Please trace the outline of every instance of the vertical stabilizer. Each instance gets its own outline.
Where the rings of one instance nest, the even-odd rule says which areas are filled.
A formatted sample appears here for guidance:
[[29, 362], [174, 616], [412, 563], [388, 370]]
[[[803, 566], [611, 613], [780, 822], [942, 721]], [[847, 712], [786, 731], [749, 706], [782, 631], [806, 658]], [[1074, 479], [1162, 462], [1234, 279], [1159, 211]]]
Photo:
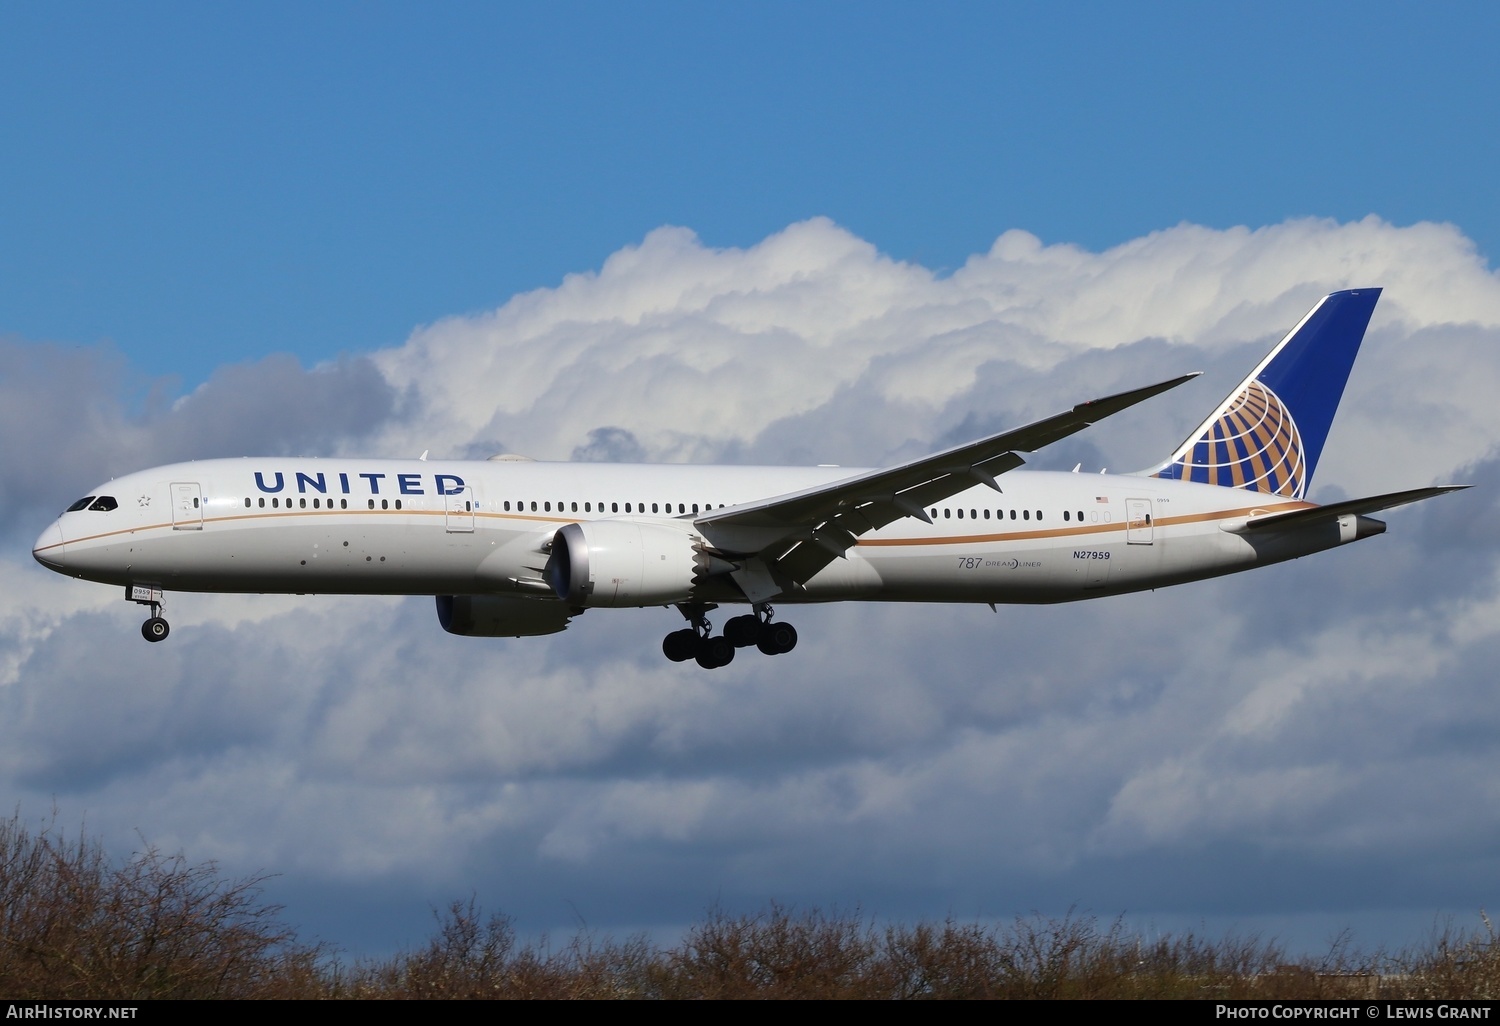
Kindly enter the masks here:
[[1371, 288], [1334, 292], [1322, 299], [1161, 467], [1147, 473], [1152, 476], [1220, 485], [1300, 499], [1305, 496], [1353, 363], [1381, 290]]

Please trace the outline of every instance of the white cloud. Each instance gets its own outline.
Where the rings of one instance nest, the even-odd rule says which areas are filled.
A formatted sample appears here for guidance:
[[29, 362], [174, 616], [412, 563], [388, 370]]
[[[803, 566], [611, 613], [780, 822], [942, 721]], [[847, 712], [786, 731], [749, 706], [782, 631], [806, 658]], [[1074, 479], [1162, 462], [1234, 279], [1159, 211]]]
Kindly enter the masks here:
[[[1025, 911], [1051, 896], [1101, 895], [1134, 911], [1173, 881], [1140, 877], [1140, 857], [1179, 867], [1216, 844], [1275, 851], [1291, 867], [1336, 855], [1371, 909], [1391, 904], [1366, 860], [1379, 837], [1414, 864], [1447, 866], [1440, 838], [1470, 844], [1451, 873], [1491, 905], [1492, 860], [1465, 840], [1500, 827], [1483, 782], [1496, 778], [1490, 669], [1500, 648], [1492, 487], [1391, 514], [1385, 538], [1247, 576], [1077, 606], [1011, 609], [851, 606], [797, 610], [798, 651], [770, 661], [748, 652], [717, 673], [664, 663], [657, 648], [675, 613], [590, 611], [559, 637], [490, 642], [443, 635], [429, 600], [172, 596], [173, 638], [148, 647], [134, 633], [140, 615], [110, 589], [56, 579], [18, 557], [0, 564], [0, 776], [27, 807], [53, 800], [127, 846], [136, 834], [243, 871], [285, 871], [295, 887], [356, 884], [435, 904], [477, 888], [489, 903], [567, 921], [567, 903], [586, 894], [590, 922], [681, 922], [717, 898], [860, 901], [896, 916]], [[1009, 231], [947, 278], [892, 259], [825, 219], [796, 224], [748, 249], [710, 250], [684, 229], [662, 229], [560, 285], [418, 330], [403, 346], [309, 371], [282, 357], [231, 369], [177, 403], [127, 411], [115, 357], [7, 343], [1, 419], [30, 442], [5, 448], [7, 533], [19, 553], [61, 503], [113, 472], [232, 448], [283, 452], [446, 455], [508, 448], [536, 456], [877, 463], [1059, 409], [1084, 398], [1203, 367], [1205, 378], [1038, 458], [1134, 467], [1163, 454], [1324, 291], [1372, 283], [1387, 288], [1320, 468], [1318, 486], [1360, 494], [1443, 480], [1499, 481], [1500, 284], [1455, 227], [1357, 222], [1294, 221], [1255, 230], [1177, 226], [1098, 254]], [[1404, 899], [1420, 907], [1452, 898], [1414, 887]]]

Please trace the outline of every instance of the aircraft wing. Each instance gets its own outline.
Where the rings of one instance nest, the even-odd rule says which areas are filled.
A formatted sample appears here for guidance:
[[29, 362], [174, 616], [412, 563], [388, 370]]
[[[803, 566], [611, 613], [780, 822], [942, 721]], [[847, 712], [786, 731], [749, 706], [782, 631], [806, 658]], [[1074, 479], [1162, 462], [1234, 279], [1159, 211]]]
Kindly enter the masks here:
[[[745, 590], [776, 592], [806, 581], [855, 543], [858, 536], [908, 516], [932, 522], [925, 509], [981, 482], [1000, 491], [997, 477], [1025, 462], [1018, 453], [1034, 451], [1198, 376], [1196, 372], [1142, 388], [1081, 403], [1064, 412], [1009, 431], [958, 446], [893, 467], [874, 470], [832, 483], [696, 516], [695, 525], [715, 548], [730, 557], [759, 556], [777, 584], [763, 580]], [[747, 583], [743, 572], [734, 574], [744, 588]]]
[[1284, 529], [1304, 526], [1321, 521], [1334, 520], [1345, 515], [1363, 515], [1423, 500], [1453, 491], [1462, 490], [1470, 486], [1452, 485], [1421, 488], [1344, 501], [1316, 507], [1251, 517], [1245, 521], [1241, 530], [1249, 532], [1271, 529]]

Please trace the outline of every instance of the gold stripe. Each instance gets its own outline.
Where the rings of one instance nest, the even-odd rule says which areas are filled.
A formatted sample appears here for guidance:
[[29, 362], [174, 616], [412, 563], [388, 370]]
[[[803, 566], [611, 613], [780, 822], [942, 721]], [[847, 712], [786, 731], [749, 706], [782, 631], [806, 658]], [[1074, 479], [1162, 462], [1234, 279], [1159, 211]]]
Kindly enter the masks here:
[[[857, 545], [874, 547], [916, 545], [972, 544], [1068, 537], [1094, 533], [1117, 533], [1127, 529], [1128, 525], [1125, 521], [1114, 523], [1001, 534], [893, 539], [858, 539]], [[1303, 502], [1280, 503], [1259, 505], [1229, 510], [1154, 519], [1154, 527], [1167, 527], [1247, 517], [1254, 513], [1268, 513], [1310, 508], [1316, 508], [1315, 504]]]
[[[1118, 533], [1128, 526], [1123, 522], [983, 535], [879, 539], [857, 539], [856, 545], [876, 547], [908, 545], [941, 545], [1030, 540], [1066, 537], [1097, 533]], [[1248, 516], [1256, 512], [1265, 513], [1316, 508], [1316, 504], [1294, 501], [1197, 514], [1154, 519], [1155, 527], [1166, 527]], [[446, 516], [448, 512], [441, 510], [367, 510], [296, 510], [291, 513], [293, 517], [338, 515], [379, 516], [399, 515]], [[171, 529], [172, 523], [158, 523], [69, 539], [33, 551], [41, 552], [67, 545], [84, 543], [121, 535]], [[542, 524], [563, 524], [584, 522], [574, 518], [547, 517], [474, 511], [475, 518], [532, 522]], [[288, 514], [241, 514], [203, 519], [204, 524], [275, 518], [286, 519]]]

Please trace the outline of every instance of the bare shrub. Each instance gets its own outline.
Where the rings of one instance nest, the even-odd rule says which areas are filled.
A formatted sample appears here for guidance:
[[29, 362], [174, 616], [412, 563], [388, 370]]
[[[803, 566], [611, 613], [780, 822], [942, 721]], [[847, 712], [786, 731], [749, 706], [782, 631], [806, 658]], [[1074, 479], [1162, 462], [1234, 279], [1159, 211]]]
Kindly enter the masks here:
[[830, 998], [876, 996], [884, 979], [875, 932], [862, 914], [823, 913], [817, 910], [797, 914], [775, 902], [759, 915], [731, 916], [714, 909], [703, 924], [691, 928], [679, 949], [668, 956], [662, 996], [716, 998]]
[[641, 936], [619, 944], [598, 940], [583, 930], [565, 947], [553, 952], [545, 938], [536, 943], [519, 944], [510, 918], [499, 914], [485, 915], [473, 896], [467, 902], [455, 901], [435, 916], [438, 931], [424, 948], [381, 962], [362, 963], [342, 974], [336, 996], [413, 999], [540, 999], [656, 997], [655, 972], [660, 962], [660, 953]]
[[0, 824], [0, 992], [13, 999], [306, 998], [481, 999], [510, 998], [862, 998], [867, 999], [1068, 998], [1239, 999], [1356, 998], [1493, 1000], [1500, 995], [1500, 948], [1491, 921], [1481, 912], [1482, 929], [1467, 931], [1440, 922], [1425, 944], [1394, 953], [1356, 951], [1347, 932], [1336, 936], [1323, 956], [1291, 960], [1278, 944], [1232, 935], [1212, 941], [1190, 933], [1149, 938], [1088, 914], [1019, 916], [1001, 926], [956, 922], [878, 927], [864, 912], [797, 911], [776, 903], [748, 916], [713, 910], [674, 947], [663, 950], [639, 935], [618, 943], [581, 928], [566, 945], [521, 941], [509, 916], [485, 914], [475, 897], [434, 912], [436, 930], [424, 946], [389, 959], [340, 964], [318, 946], [304, 946], [280, 919], [281, 908], [262, 901], [263, 876], [225, 880], [212, 862], [195, 865], [150, 846], [119, 862], [83, 832], [68, 837], [51, 822], [29, 831], [17, 815]]
[[82, 834], [66, 837], [51, 821], [34, 833], [15, 814], [0, 825], [0, 991], [13, 998], [110, 998], [123, 999], [249, 997], [292, 992], [317, 984], [320, 949], [296, 945], [294, 932], [279, 920], [281, 907], [262, 902], [263, 876], [230, 881], [221, 877], [214, 862], [191, 865], [180, 855], [166, 855], [151, 846], [116, 865], [98, 842]]
[[1500, 952], [1494, 927], [1488, 915], [1480, 910], [1481, 928], [1468, 931], [1457, 928], [1449, 919], [1436, 923], [1425, 945], [1419, 948], [1406, 949], [1383, 960], [1381, 995], [1418, 999], [1493, 1000], [1500, 995]]
[[928, 924], [888, 927], [884, 936], [885, 975], [890, 997], [897, 999], [976, 999], [996, 996], [996, 986], [1004, 972], [1002, 950], [992, 931], [977, 924], [961, 924], [949, 919], [938, 928]]

